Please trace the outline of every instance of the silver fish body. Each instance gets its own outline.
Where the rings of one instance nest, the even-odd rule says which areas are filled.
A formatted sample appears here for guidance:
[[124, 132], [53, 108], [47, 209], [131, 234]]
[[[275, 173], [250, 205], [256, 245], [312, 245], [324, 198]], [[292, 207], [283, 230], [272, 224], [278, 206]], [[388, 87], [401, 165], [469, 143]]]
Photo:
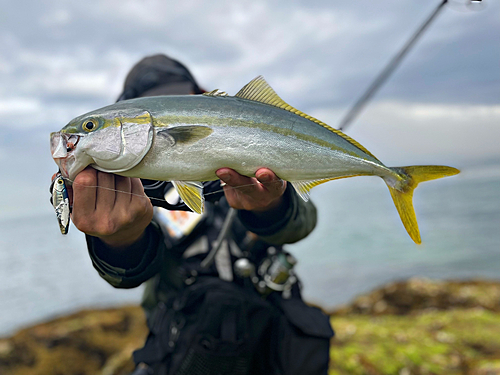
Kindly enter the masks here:
[[64, 179], [60, 173], [58, 173], [55, 178], [53, 182], [52, 189], [52, 203], [55, 210], [60, 230], [62, 234], [67, 234], [69, 230], [70, 218], [70, 203], [67, 188]]
[[[361, 145], [343, 133], [295, 109], [283, 101], [262, 78], [258, 77], [232, 97], [218, 91], [198, 96], [170, 96], [141, 98], [120, 102], [76, 118], [60, 131], [51, 135], [51, 151], [63, 174], [71, 179], [88, 165], [102, 171], [133, 177], [172, 181], [182, 199], [196, 212], [203, 211], [203, 193], [200, 181], [217, 180], [215, 170], [227, 166], [244, 175], [253, 176], [258, 169], [264, 167], [271, 169], [282, 179], [290, 182], [302, 198], [307, 200], [310, 188], [333, 179], [364, 175], [375, 175], [384, 179], [390, 189], [404, 193], [410, 183], [412, 191], [420, 181], [459, 173], [455, 168], [441, 167], [433, 171], [428, 167], [415, 173], [422, 177], [412, 181], [410, 173], [401, 168], [388, 168]], [[402, 217], [403, 223], [416, 243], [420, 241], [415, 220]], [[396, 204], [399, 211], [413, 210], [410, 197], [410, 208]]]
[[[194, 97], [176, 97], [154, 98], [159, 102], [168, 103], [171, 109], [155, 111], [150, 108], [148, 110], [157, 123], [169, 120], [168, 127], [154, 125], [153, 141], [149, 151], [137, 165], [121, 174], [159, 180], [204, 181], [218, 179], [214, 172], [221, 167], [229, 167], [244, 175], [252, 176], [261, 167], [268, 167], [284, 180], [291, 181], [315, 180], [327, 177], [341, 177], [354, 174], [373, 174], [390, 176], [394, 173], [377, 160], [330, 131], [322, 127], [306, 127], [310, 121], [280, 109], [242, 99], [231, 97], [226, 98]], [[184, 141], [181, 133], [195, 127], [201, 128], [208, 135], [193, 142], [188, 139]], [[198, 114], [187, 116], [182, 115], [194, 106], [199, 110]], [[136, 103], [141, 106], [145, 99], [138, 99]], [[148, 104], [155, 104], [152, 97]]]

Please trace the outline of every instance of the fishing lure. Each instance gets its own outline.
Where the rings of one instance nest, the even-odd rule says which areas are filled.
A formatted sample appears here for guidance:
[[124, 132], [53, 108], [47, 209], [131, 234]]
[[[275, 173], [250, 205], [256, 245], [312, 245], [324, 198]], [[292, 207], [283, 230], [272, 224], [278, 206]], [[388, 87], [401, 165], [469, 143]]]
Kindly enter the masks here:
[[57, 173], [53, 182], [51, 191], [52, 195], [52, 203], [55, 210], [61, 233], [65, 235], [68, 233], [70, 220], [70, 211], [71, 213], [69, 198], [67, 188], [63, 177], [60, 172]]

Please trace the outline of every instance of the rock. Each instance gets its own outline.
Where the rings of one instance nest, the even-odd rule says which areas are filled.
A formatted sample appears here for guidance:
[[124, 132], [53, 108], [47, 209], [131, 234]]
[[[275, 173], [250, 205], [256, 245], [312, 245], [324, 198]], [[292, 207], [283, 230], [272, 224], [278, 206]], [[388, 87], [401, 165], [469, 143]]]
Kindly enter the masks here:
[[495, 312], [500, 312], [500, 282], [479, 280], [463, 281], [435, 281], [414, 278], [408, 280], [391, 283], [368, 294], [358, 297], [350, 304], [330, 312], [334, 315], [353, 314], [384, 315], [389, 314], [404, 315], [427, 310], [446, 310], [458, 308], [481, 308]]
[[143, 310], [138, 306], [129, 306], [115, 309], [84, 311], [41, 324], [22, 330], [10, 338], [0, 339], [0, 374], [5, 375], [84, 375], [88, 374], [117, 375], [128, 374], [132, 371], [134, 366], [131, 358], [132, 352], [142, 346], [147, 335], [147, 331]]
[[[332, 344], [331, 356], [332, 360], [331, 373], [340, 374], [476, 374], [480, 375], [499, 374], [500, 350], [500, 283], [492, 281], [434, 281], [422, 279], [411, 279], [386, 285], [366, 295], [360, 296], [350, 304], [332, 312], [332, 323], [336, 331]], [[21, 330], [12, 337], [0, 339], [0, 375], [127, 375], [134, 369], [130, 354], [142, 346], [148, 333], [143, 312], [138, 305], [113, 309], [84, 311]]]

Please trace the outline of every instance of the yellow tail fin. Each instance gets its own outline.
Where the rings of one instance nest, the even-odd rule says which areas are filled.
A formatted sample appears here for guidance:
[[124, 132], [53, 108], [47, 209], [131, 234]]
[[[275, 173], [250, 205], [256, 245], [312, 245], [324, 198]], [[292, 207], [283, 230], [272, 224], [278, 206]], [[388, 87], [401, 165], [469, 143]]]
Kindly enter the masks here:
[[403, 178], [401, 181], [396, 182], [395, 186], [392, 186], [386, 181], [388, 187], [403, 224], [413, 241], [418, 244], [422, 243], [412, 201], [414, 190], [420, 182], [431, 180], [454, 175], [460, 172], [457, 168], [442, 166], [409, 166], [407, 167], [400, 167], [390, 168]]

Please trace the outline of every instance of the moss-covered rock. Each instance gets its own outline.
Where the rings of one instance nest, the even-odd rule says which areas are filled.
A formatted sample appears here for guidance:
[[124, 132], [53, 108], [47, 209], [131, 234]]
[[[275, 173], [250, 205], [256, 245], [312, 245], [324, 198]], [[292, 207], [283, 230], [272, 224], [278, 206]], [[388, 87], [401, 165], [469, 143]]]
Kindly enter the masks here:
[[[435, 374], [500, 375], [500, 283], [491, 281], [471, 281], [445, 282], [414, 279], [390, 284], [358, 298], [354, 302], [333, 312], [331, 320], [337, 336], [332, 340], [330, 374], [381, 375], [414, 375]], [[143, 345], [147, 332], [144, 316], [140, 307], [133, 306], [106, 310], [84, 311], [25, 329], [9, 338], [0, 339], [0, 375], [126, 375], [132, 370], [131, 352]]]
[[137, 306], [116, 309], [84, 311], [46, 323], [22, 330], [10, 338], [0, 339], [0, 375], [74, 375], [95, 374], [109, 375], [127, 374], [134, 369], [131, 357], [132, 352], [143, 345], [147, 332], [143, 310]]
[[446, 311], [428, 311], [408, 316], [388, 315], [373, 316], [359, 315], [333, 316], [331, 320], [336, 332], [336, 338], [332, 341], [331, 354], [331, 367], [330, 374], [382, 374], [386, 375], [427, 374], [500, 374], [500, 314], [480, 308], [458, 309]]
[[350, 304], [331, 312], [331, 322], [337, 334], [332, 342], [330, 375], [351, 374], [376, 375], [445, 374], [490, 375], [500, 374], [500, 283], [495, 281], [434, 281], [423, 279], [411, 279], [404, 281], [390, 283], [367, 294], [358, 297]]
[[404, 315], [426, 310], [444, 310], [462, 308], [475, 308], [480, 307], [493, 312], [500, 312], [500, 283], [496, 281], [475, 280], [465, 281], [434, 281], [425, 279], [413, 278], [408, 280], [390, 283], [368, 294], [357, 297], [353, 302], [348, 305], [331, 312], [332, 315], [360, 314], [377, 315], [389, 314]]

